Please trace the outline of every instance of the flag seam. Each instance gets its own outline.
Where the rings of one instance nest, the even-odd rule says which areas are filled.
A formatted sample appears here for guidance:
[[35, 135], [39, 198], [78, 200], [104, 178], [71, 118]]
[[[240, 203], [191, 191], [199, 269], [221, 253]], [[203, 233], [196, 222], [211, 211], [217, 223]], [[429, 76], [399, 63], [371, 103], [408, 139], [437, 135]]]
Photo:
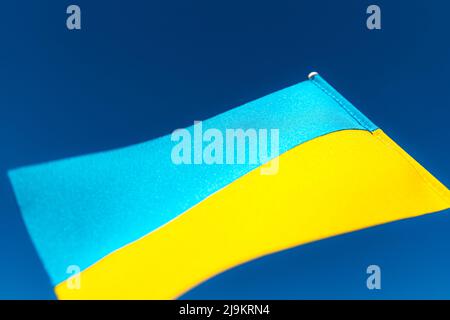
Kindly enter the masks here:
[[359, 124], [363, 127], [370, 132], [372, 132], [373, 131], [369, 128], [371, 127], [367, 121], [363, 118], [359, 116], [355, 113], [349, 108], [348, 109], [347, 104], [338, 97], [328, 90], [318, 82], [317, 77], [315, 77], [310, 80], [317, 86], [317, 87], [330, 97], [341, 107]]
[[445, 204], [448, 208], [450, 201], [448, 195], [445, 191], [449, 192], [443, 184], [442, 184], [435, 178], [437, 180], [432, 180], [428, 177], [422, 173], [420, 169], [421, 165], [412, 158], [400, 147], [394, 142], [386, 136], [382, 130], [376, 130], [373, 135], [385, 146], [391, 148], [397, 152], [415, 171], [418, 175], [438, 196]]

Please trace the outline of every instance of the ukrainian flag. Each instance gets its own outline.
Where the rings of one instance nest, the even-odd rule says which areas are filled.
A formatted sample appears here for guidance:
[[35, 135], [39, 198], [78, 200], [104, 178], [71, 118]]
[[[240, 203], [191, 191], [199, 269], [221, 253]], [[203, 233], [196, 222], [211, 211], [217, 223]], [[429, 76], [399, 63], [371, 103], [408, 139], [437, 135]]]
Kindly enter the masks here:
[[[57, 296], [62, 299], [175, 299], [208, 279], [236, 266], [266, 255], [329, 237], [394, 221], [448, 209], [450, 204], [450, 191], [315, 72], [305, 81], [214, 117], [203, 122], [203, 129], [225, 130], [231, 128], [279, 129], [279, 153], [257, 163], [226, 165], [209, 164], [179, 165], [170, 160], [174, 143], [169, 135], [130, 147], [13, 170], [8, 173], [29, 232], [54, 285]], [[279, 170], [273, 175], [260, 174], [268, 166], [265, 162], [276, 162]], [[82, 272], [75, 276], [68, 272], [75, 265]], [[74, 288], [71, 284], [76, 276], [81, 285]]]

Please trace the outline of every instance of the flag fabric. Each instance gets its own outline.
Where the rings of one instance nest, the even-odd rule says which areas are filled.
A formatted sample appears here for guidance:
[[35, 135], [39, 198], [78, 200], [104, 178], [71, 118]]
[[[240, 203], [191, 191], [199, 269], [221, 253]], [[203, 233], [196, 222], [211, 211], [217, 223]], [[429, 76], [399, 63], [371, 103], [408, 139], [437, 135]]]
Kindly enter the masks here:
[[[233, 267], [266, 255], [325, 238], [389, 222], [435, 212], [450, 208], [450, 191], [420, 165], [355, 107], [318, 75], [312, 75], [310, 79], [201, 122], [203, 131], [213, 129], [221, 132], [230, 129], [279, 129], [279, 152], [258, 159], [258, 163], [226, 164], [210, 164], [200, 161], [189, 164], [176, 164], [171, 157], [174, 145], [173, 136], [169, 135], [140, 144], [116, 150], [62, 160], [13, 170], [9, 174], [26, 226], [54, 285], [57, 296], [62, 299], [175, 299], [208, 279]], [[69, 285], [72, 275], [67, 269], [74, 265], [80, 267], [80, 287], [75, 289]], [[279, 163], [277, 172], [270, 175], [260, 174], [270, 160]], [[199, 127], [194, 125], [186, 129], [194, 137]]]

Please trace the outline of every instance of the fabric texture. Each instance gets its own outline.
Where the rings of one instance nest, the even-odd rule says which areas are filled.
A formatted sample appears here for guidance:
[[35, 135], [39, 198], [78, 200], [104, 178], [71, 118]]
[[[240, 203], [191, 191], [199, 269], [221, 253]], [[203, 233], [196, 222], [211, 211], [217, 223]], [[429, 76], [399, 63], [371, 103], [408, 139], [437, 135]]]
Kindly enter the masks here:
[[[169, 135], [126, 148], [47, 163], [13, 170], [9, 174], [26, 225], [60, 298], [65, 299], [141, 298], [170, 299], [178, 297], [194, 286], [223, 271], [261, 256], [324, 238], [388, 222], [449, 208], [449, 191], [322, 78], [317, 75], [308, 80], [271, 94], [202, 122], [202, 130], [215, 129], [223, 132], [227, 129], [279, 129], [279, 154], [259, 159], [257, 163], [225, 165], [209, 164], [179, 165], [172, 163], [171, 154], [174, 143]], [[79, 290], [70, 289], [67, 268], [74, 264], [81, 268], [82, 286]], [[272, 175], [261, 175], [260, 170], [270, 158], [279, 161], [279, 173]], [[196, 127], [188, 127], [189, 132], [194, 136]]]
[[[64, 281], [68, 276], [66, 270], [69, 265], [78, 265], [83, 270], [110, 253], [158, 228], [241, 176], [262, 164], [222, 165], [177, 165], [171, 162], [171, 150], [174, 145], [170, 135], [137, 145], [117, 150], [79, 157], [13, 170], [9, 174], [16, 196], [29, 232], [47, 269], [54, 284]], [[280, 141], [279, 152], [282, 153], [306, 141], [331, 132], [348, 129], [372, 129], [377, 128], [367, 120], [369, 127], [364, 126], [344, 109], [332, 96], [317, 85], [324, 86], [324, 82], [317, 77], [314, 81], [305, 81], [214, 117], [202, 122], [203, 130], [213, 128], [223, 131], [228, 128], [255, 129], [268, 129], [275, 128], [280, 130]], [[190, 126], [189, 131], [194, 135], [194, 129]]]
[[[255, 258], [316, 240], [396, 220], [445, 209], [450, 204], [448, 190], [411, 159], [379, 129], [373, 133], [359, 130], [345, 130], [326, 135], [300, 145], [280, 156], [280, 172], [273, 176], [264, 176], [255, 170], [238, 179], [220, 191], [201, 202], [176, 219], [158, 230], [104, 258], [81, 274], [83, 284], [80, 290], [71, 290], [64, 282], [55, 289], [59, 298], [80, 299], [118, 298], [143, 299], [174, 299], [194, 286], [223, 271]], [[133, 270], [130, 274], [123, 270]]]

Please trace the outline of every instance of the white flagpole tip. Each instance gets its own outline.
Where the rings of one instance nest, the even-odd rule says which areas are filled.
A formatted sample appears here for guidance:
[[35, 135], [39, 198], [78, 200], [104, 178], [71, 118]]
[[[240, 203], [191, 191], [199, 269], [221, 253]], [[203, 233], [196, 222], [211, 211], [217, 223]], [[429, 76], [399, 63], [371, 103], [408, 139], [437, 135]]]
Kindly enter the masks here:
[[317, 74], [318, 76], [318, 72], [312, 72], [308, 74], [308, 79], [313, 79]]

